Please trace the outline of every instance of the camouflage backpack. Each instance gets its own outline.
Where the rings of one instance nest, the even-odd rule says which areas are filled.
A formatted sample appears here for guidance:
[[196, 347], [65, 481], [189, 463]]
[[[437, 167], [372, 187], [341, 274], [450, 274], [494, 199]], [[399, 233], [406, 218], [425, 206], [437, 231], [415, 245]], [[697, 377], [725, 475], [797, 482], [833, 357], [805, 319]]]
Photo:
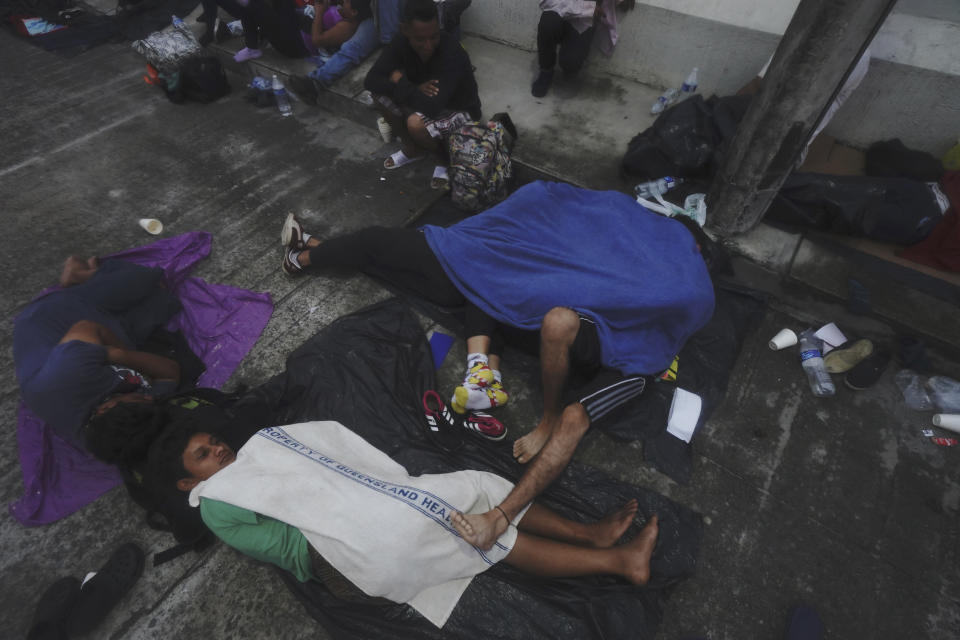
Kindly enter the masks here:
[[491, 120], [485, 124], [469, 122], [450, 134], [447, 139], [450, 163], [449, 176], [452, 201], [461, 209], [472, 212], [476, 212], [500, 201], [508, 195], [513, 176], [513, 170], [510, 155], [516, 132], [507, 115], [505, 121]]

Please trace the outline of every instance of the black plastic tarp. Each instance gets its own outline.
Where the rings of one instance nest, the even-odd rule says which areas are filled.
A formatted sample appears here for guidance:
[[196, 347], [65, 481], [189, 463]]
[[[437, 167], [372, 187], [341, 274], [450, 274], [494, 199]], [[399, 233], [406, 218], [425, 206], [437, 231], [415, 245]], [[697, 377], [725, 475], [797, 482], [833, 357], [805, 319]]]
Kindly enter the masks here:
[[[335, 638], [651, 638], [661, 618], [663, 601], [672, 585], [694, 572], [701, 529], [700, 515], [657, 494], [613, 479], [595, 469], [574, 462], [542, 496], [542, 502], [567, 516], [584, 520], [597, 519], [634, 496], [640, 503], [641, 520], [656, 512], [660, 519], [660, 533], [652, 561], [653, 576], [647, 587], [635, 587], [615, 578], [541, 579], [529, 577], [502, 563], [474, 579], [443, 629], [437, 629], [408, 606], [340, 601], [319, 582], [300, 583], [284, 573], [284, 580], [308, 610]], [[337, 320], [288, 356], [286, 371], [246, 395], [248, 399], [268, 403], [278, 424], [327, 419], [339, 420], [396, 460], [412, 474], [444, 472], [459, 469], [481, 469], [516, 480], [525, 469], [511, 457], [511, 442], [493, 443], [464, 432], [465, 443], [455, 454], [445, 454], [434, 448], [425, 437], [420, 401], [423, 392], [433, 386], [434, 374], [431, 354], [418, 318], [400, 301], [390, 300]], [[384, 531], [384, 556], [400, 553], [409, 541], [391, 539], [389, 531]], [[634, 535], [641, 525], [635, 523], [627, 535]]]

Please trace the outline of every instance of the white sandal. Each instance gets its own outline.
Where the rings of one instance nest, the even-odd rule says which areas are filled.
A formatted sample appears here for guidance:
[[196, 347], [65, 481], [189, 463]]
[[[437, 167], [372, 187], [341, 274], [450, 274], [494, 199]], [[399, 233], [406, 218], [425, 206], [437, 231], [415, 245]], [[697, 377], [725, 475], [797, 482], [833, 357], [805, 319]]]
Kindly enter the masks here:
[[[383, 165], [386, 170], [393, 170], [421, 159], [426, 156], [407, 157], [403, 150], [399, 150], [391, 155], [388, 159], [385, 159]], [[388, 165], [388, 162], [392, 162], [392, 165]]]

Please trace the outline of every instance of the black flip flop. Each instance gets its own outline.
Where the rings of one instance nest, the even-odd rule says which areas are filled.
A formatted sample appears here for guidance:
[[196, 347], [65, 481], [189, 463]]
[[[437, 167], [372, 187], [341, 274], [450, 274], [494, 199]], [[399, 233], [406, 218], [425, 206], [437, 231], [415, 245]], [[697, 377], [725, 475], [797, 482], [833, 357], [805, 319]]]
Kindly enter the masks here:
[[69, 576], [57, 580], [46, 589], [38, 601], [31, 626], [27, 634], [27, 640], [58, 640], [68, 638], [64, 629], [64, 621], [73, 608], [75, 604], [80, 591], [80, 582], [76, 577]]
[[66, 620], [65, 629], [71, 637], [83, 635], [91, 631], [105, 619], [109, 613], [138, 580], [144, 567], [144, 553], [135, 543], [125, 543], [114, 552], [103, 567], [89, 580], [80, 589], [76, 604]]
[[889, 364], [891, 359], [890, 353], [882, 349], [875, 351], [869, 356], [847, 372], [844, 378], [844, 382], [848, 388], [859, 391], [864, 390], [868, 388], [877, 382]]

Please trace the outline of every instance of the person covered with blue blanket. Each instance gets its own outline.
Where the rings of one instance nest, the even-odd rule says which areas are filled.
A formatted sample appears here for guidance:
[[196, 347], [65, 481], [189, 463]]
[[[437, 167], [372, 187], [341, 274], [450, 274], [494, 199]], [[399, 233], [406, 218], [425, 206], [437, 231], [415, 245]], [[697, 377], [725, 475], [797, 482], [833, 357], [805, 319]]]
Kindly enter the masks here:
[[[435, 304], [450, 307], [466, 304], [467, 372], [452, 400], [453, 410], [486, 409], [506, 401], [499, 372], [499, 328], [538, 333], [544, 408], [541, 420], [532, 431], [514, 442], [514, 458], [530, 465], [518, 483], [499, 505], [483, 514], [466, 514], [457, 527], [463, 537], [481, 549], [489, 549], [511, 520], [563, 471], [589, 427], [611, 421], [630, 401], [640, 396], [654, 375], [666, 370], [689, 337], [709, 321], [715, 298], [709, 270], [724, 254], [692, 220], [667, 218], [648, 211], [624, 193], [586, 190], [560, 183], [534, 182], [521, 188], [497, 206], [446, 228], [427, 225], [421, 229], [371, 228], [323, 241], [306, 233], [291, 214], [282, 231], [284, 271], [291, 275], [347, 267], [380, 277]], [[587, 382], [572, 386], [572, 371]]]

